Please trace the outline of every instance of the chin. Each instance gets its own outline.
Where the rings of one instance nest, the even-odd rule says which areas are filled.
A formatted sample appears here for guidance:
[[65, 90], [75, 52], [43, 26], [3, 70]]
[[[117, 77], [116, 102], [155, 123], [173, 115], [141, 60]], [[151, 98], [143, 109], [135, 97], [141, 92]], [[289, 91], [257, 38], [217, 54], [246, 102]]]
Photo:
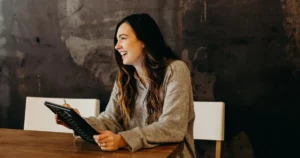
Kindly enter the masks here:
[[125, 61], [123, 61], [123, 64], [126, 65], [131, 65], [129, 62]]

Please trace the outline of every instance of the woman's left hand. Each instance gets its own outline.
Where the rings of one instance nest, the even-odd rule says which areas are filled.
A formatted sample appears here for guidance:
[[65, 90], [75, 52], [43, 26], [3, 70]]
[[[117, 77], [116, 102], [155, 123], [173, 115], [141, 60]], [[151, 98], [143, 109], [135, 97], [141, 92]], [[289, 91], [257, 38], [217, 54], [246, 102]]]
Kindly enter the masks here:
[[99, 131], [100, 135], [94, 135], [94, 139], [98, 145], [103, 150], [107, 151], [111, 151], [118, 150], [120, 148], [126, 147], [127, 143], [125, 141], [122, 137], [122, 136], [118, 134], [114, 134], [113, 132], [106, 130], [104, 131]]

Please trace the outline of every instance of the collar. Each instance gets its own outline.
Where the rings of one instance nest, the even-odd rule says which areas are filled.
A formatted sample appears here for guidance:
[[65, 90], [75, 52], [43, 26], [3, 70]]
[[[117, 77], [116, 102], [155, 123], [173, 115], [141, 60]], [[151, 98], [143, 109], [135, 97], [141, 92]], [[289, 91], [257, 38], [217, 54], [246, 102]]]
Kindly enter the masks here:
[[138, 86], [145, 90], [147, 90], [149, 86], [149, 84], [147, 80], [145, 81], [146, 85], [144, 86], [141, 82], [141, 80], [136, 71], [134, 73], [134, 77], [137, 81]]

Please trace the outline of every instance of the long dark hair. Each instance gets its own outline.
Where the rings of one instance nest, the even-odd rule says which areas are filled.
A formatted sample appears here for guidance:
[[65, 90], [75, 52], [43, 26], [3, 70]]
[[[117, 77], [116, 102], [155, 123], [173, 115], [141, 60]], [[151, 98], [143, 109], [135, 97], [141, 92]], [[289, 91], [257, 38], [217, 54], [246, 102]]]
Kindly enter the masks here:
[[[160, 95], [160, 91], [162, 90], [162, 85], [164, 80], [166, 69], [170, 62], [178, 58], [166, 43], [160, 30], [158, 26], [152, 17], [147, 14], [144, 13], [140, 14], [133, 14], [126, 17], [117, 24], [115, 33], [114, 38], [114, 46], [118, 42], [116, 37], [118, 29], [120, 25], [126, 22], [131, 26], [134, 31], [137, 38], [144, 43], [144, 57], [143, 61], [147, 72], [149, 85], [149, 91], [146, 98], [146, 102], [148, 115], [146, 122], [147, 124], [151, 124], [152, 122], [157, 121], [162, 112], [163, 100]], [[134, 67], [130, 65], [123, 65], [122, 58], [119, 52], [115, 49], [115, 59], [117, 63], [119, 68], [119, 72], [117, 76], [117, 86], [119, 90], [118, 94], [119, 98], [118, 103], [121, 107], [122, 113], [125, 117], [123, 121], [125, 127], [129, 122], [135, 107], [135, 101], [137, 97], [137, 89], [136, 80], [134, 76], [135, 71], [136, 71]]]

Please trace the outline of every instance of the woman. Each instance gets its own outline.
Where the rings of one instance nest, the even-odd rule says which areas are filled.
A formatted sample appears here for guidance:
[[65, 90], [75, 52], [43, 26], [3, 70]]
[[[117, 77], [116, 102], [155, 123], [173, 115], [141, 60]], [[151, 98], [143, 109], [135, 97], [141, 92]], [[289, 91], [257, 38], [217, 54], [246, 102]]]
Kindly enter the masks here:
[[[190, 73], [185, 63], [179, 60], [165, 42], [163, 36], [154, 20], [147, 14], [134, 14], [124, 18], [117, 26], [114, 38], [115, 50], [115, 58], [119, 68], [119, 72], [108, 104], [105, 111], [97, 117], [85, 118], [88, 123], [101, 133], [93, 137], [102, 150], [111, 151], [121, 148], [126, 148], [132, 151], [136, 151], [142, 148], [151, 148], [163, 143], [168, 143], [184, 141], [184, 148], [181, 157], [195, 157], [195, 153], [193, 136], [194, 110]], [[63, 124], [61, 121], [57, 120], [57, 124]]]

